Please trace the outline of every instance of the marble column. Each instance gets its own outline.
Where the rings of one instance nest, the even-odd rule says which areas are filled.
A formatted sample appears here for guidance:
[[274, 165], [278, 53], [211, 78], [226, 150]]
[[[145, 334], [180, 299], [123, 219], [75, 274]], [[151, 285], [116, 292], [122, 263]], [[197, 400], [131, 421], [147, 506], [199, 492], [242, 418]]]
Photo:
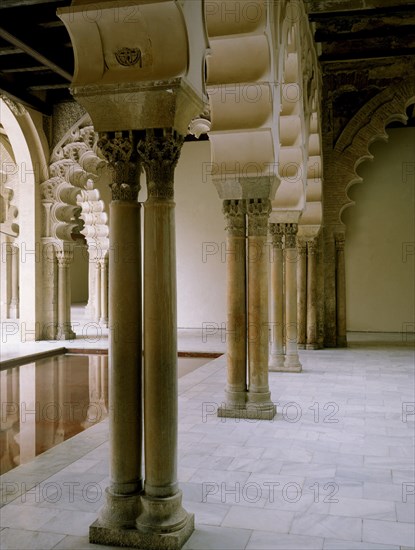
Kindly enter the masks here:
[[227, 233], [226, 242], [227, 298], [227, 382], [225, 393], [225, 403], [218, 410], [218, 416], [239, 417], [244, 409], [247, 395], [247, 351], [246, 328], [247, 321], [246, 304], [246, 233], [245, 200], [225, 200], [223, 204], [223, 212], [225, 216]]
[[19, 246], [13, 245], [11, 249], [11, 289], [10, 312], [10, 317], [13, 319], [19, 319]]
[[307, 256], [308, 254], [307, 263], [307, 332], [306, 349], [311, 350], [318, 349], [317, 334], [317, 256], [316, 258], [317, 250], [317, 243], [316, 238], [307, 242]]
[[108, 327], [108, 258], [109, 257], [105, 256], [99, 260], [100, 272], [100, 314], [99, 323], [104, 327]]
[[94, 282], [95, 280], [94, 289], [95, 296], [94, 299], [95, 304], [94, 315], [94, 320], [99, 323], [101, 316], [101, 273], [100, 260], [96, 258], [94, 267], [95, 273]]
[[286, 353], [284, 371], [291, 372], [301, 372], [302, 368], [298, 355], [297, 334], [297, 269], [298, 257], [296, 237], [298, 228], [297, 224], [291, 223], [285, 225], [284, 229], [285, 233], [285, 286], [286, 284], [285, 301], [286, 306], [285, 327]]
[[284, 271], [283, 260], [283, 243], [284, 229], [283, 224], [270, 223], [269, 227], [269, 231], [272, 237], [272, 246], [271, 281], [271, 351], [269, 361], [269, 371], [279, 371], [284, 368], [284, 309], [283, 305], [284, 295], [283, 289], [284, 283], [283, 269]]
[[336, 233], [335, 236], [336, 260], [336, 313], [337, 335], [336, 342], [338, 347], [347, 347], [346, 320], [346, 288], [345, 265], [345, 257], [344, 253], [345, 237], [345, 233]]
[[248, 199], [246, 205], [248, 224], [248, 365], [248, 391], [247, 418], [271, 419], [275, 416], [276, 408], [271, 399], [268, 380], [269, 330], [268, 307], [268, 273], [269, 257], [267, 243], [267, 234], [269, 215], [271, 211], [271, 202], [267, 199]]
[[305, 349], [306, 345], [307, 312], [307, 245], [305, 241], [298, 239], [297, 248], [298, 252], [297, 265], [297, 314], [298, 336], [298, 349]]
[[142, 490], [142, 351], [141, 318], [141, 240], [140, 205], [137, 200], [140, 183], [140, 167], [135, 148], [135, 135], [130, 131], [101, 133], [98, 145], [112, 169], [112, 180], [110, 184], [112, 195], [110, 206], [109, 293], [109, 408], [110, 483], [106, 490], [106, 501], [97, 521], [90, 527], [90, 543], [113, 544], [121, 539], [121, 533], [134, 529], [140, 506], [140, 494]]
[[177, 475], [178, 409], [176, 261], [174, 182], [174, 171], [180, 155], [183, 137], [171, 129], [147, 130], [138, 144], [138, 152], [146, 171], [148, 196], [144, 207], [144, 420], [145, 478], [144, 493], [141, 500], [142, 507], [135, 526], [142, 535], [143, 546], [147, 548], [165, 548], [181, 547], [194, 530], [194, 516], [186, 512], [182, 506], [182, 493], [178, 486]]
[[72, 331], [70, 319], [70, 272], [69, 267], [73, 260], [73, 250], [66, 248], [61, 248], [56, 251], [56, 255], [58, 263], [58, 307], [57, 322], [58, 320], [57, 334], [56, 338], [59, 340], [73, 339], [76, 334]]

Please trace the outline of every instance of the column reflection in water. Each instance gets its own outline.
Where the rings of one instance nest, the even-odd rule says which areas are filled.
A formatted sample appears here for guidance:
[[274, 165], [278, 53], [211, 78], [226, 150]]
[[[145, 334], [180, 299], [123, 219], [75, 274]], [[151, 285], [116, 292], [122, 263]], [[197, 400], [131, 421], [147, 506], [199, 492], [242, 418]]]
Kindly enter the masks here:
[[27, 463], [37, 455], [66, 440], [107, 417], [108, 409], [108, 357], [103, 355], [61, 355], [1, 371], [0, 376], [1, 390], [0, 475], [22, 464]]

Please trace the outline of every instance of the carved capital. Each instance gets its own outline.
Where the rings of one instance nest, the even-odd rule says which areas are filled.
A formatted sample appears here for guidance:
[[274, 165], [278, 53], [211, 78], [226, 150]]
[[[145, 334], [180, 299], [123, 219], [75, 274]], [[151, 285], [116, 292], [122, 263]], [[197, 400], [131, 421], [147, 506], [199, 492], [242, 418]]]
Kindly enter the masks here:
[[246, 209], [248, 217], [248, 236], [267, 236], [268, 222], [271, 211], [271, 203], [269, 199], [250, 199], [246, 201]]
[[236, 236], [245, 237], [246, 233], [245, 226], [245, 206], [244, 201], [238, 200], [223, 200], [223, 211], [227, 224], [225, 228], [229, 236]]
[[307, 244], [308, 256], [315, 255], [317, 254], [317, 240], [315, 239], [313, 239], [309, 241], [308, 240]]
[[137, 147], [137, 151], [146, 171], [148, 194], [149, 199], [165, 199], [170, 200], [174, 198], [174, 171], [181, 153], [184, 137], [173, 130], [164, 129], [160, 130], [147, 130], [144, 139], [140, 140]]
[[296, 244], [297, 238], [296, 238], [298, 230], [298, 224], [292, 223], [288, 223], [290, 224], [285, 224], [284, 228], [285, 238], [285, 248], [296, 248]]
[[343, 233], [337, 233], [334, 235], [335, 241], [335, 243], [336, 251], [340, 251], [342, 252], [344, 251], [345, 241], [345, 234]]
[[276, 223], [273, 223], [269, 224], [269, 232], [272, 238], [272, 243], [275, 248], [282, 249], [282, 241], [284, 234], [284, 228], [283, 224]]
[[140, 186], [139, 180], [140, 168], [134, 146], [134, 137], [132, 131], [124, 132], [110, 132], [100, 133], [97, 145], [113, 170], [113, 176], [110, 185], [113, 200], [132, 201], [136, 201]]
[[58, 265], [61, 267], [67, 268], [73, 260], [73, 252], [74, 251], [65, 249], [66, 250], [56, 250], [56, 256], [58, 261]]
[[299, 239], [301, 238], [297, 239], [297, 247], [298, 253], [300, 257], [305, 257], [307, 252], [307, 242], [303, 239]]

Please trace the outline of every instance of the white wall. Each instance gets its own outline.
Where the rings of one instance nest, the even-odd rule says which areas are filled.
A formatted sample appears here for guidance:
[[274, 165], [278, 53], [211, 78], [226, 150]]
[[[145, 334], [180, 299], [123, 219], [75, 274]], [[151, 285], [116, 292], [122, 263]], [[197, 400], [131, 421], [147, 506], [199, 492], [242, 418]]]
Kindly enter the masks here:
[[206, 141], [184, 143], [181, 155], [175, 174], [176, 229], [177, 251], [178, 317], [178, 328], [202, 328], [204, 323], [215, 323], [219, 326], [226, 321], [226, 265], [221, 253], [226, 238], [224, 217], [222, 213], [222, 202], [219, 198], [216, 189], [210, 179], [204, 178], [203, 174], [211, 160], [210, 153], [210, 143]]
[[[364, 162], [358, 169], [359, 175], [363, 177], [363, 182], [352, 187], [349, 191], [349, 197], [357, 203], [344, 211], [343, 220], [347, 226], [345, 251], [346, 263], [347, 327], [349, 331], [376, 331], [395, 332], [410, 331], [409, 323], [414, 323], [415, 305], [415, 255], [414, 251], [415, 235], [414, 217], [415, 207], [414, 191], [415, 183], [414, 168], [415, 128], [396, 128], [387, 130], [389, 137], [389, 143], [377, 142], [370, 149], [375, 161]], [[412, 176], [407, 170], [412, 171]]]

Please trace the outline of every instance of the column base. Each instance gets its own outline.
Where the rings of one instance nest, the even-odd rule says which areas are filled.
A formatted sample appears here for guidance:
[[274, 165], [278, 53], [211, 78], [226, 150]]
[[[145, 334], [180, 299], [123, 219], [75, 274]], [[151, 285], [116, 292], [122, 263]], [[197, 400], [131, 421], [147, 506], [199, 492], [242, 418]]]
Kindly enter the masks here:
[[185, 543], [189, 538], [194, 530], [194, 514], [188, 514], [188, 518], [186, 524], [178, 531], [166, 534], [150, 533], [144, 533], [136, 529], [123, 529], [111, 527], [107, 527], [100, 524], [98, 519], [90, 526], [89, 535], [89, 542], [91, 543], [112, 546], [129, 547], [150, 550], [180, 550]]
[[283, 354], [279, 355], [271, 356], [269, 360], [269, 372], [277, 372], [281, 370], [284, 366], [284, 364], [285, 356]]
[[347, 337], [345, 336], [338, 336], [336, 340], [336, 347], [347, 347]]
[[297, 354], [293, 354], [295, 355], [286, 355], [284, 367], [284, 372], [301, 372], [302, 370], [302, 366], [300, 362], [299, 358]]
[[92, 526], [99, 526], [106, 529], [116, 529], [120, 530], [125, 529], [130, 529], [135, 527], [135, 523], [140, 510], [140, 496], [141, 492], [131, 495], [121, 495], [112, 493], [108, 487], [105, 490], [105, 494], [106, 502], [100, 511], [98, 520], [90, 527], [90, 537]]
[[306, 344], [302, 343], [298, 343], [297, 345], [298, 349], [303, 350], [307, 349], [306, 348]]
[[305, 350], [306, 349], [307, 350], [315, 350], [319, 349], [319, 345], [316, 343], [308, 343], [307, 342]]
[[272, 420], [276, 414], [276, 408], [275, 404], [271, 402], [265, 403], [247, 403], [238, 407], [233, 407], [223, 404], [223, 406], [219, 407], [217, 413], [219, 418], [220, 417], [243, 419]]

